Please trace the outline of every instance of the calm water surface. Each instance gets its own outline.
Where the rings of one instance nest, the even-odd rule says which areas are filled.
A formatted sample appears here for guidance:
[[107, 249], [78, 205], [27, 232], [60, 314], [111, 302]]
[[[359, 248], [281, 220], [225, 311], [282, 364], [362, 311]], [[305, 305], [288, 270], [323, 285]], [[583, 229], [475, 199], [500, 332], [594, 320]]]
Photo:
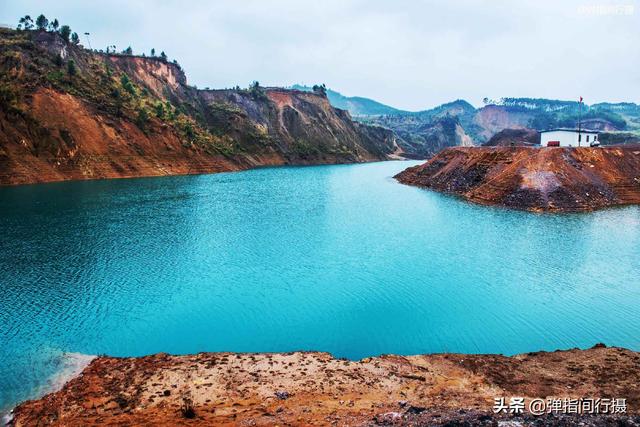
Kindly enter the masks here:
[[322, 350], [353, 359], [384, 353], [485, 352], [511, 354], [535, 350], [591, 346], [598, 342], [640, 350], [640, 209], [634, 206], [585, 214], [543, 215], [476, 206], [448, 196], [399, 184], [390, 177], [413, 163], [386, 162], [360, 165], [265, 169], [217, 175], [66, 183], [0, 188], [0, 410], [33, 395], [78, 354], [136, 356], [159, 352]]

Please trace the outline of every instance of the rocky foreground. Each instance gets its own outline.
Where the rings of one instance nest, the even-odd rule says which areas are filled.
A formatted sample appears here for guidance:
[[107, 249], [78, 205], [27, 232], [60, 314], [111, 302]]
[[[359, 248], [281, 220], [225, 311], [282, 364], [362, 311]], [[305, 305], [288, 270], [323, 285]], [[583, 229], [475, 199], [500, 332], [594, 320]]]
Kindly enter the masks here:
[[[629, 350], [599, 345], [591, 349], [532, 353], [515, 356], [442, 354], [411, 356], [384, 356], [354, 361], [336, 359], [326, 353], [311, 352], [246, 354], [212, 353], [184, 356], [161, 354], [138, 358], [98, 357], [77, 377], [69, 382], [59, 391], [18, 406], [13, 413], [15, 426], [53, 425], [68, 426], [127, 425], [345, 425], [494, 425], [497, 420], [517, 420], [527, 425], [640, 425], [640, 354]], [[526, 412], [514, 415], [493, 413], [494, 400], [503, 396], [508, 403], [512, 397], [535, 398], [626, 398], [626, 411], [604, 415], [532, 415]]]
[[400, 182], [458, 195], [472, 202], [533, 211], [586, 211], [610, 206], [640, 203], [640, 145], [631, 144], [617, 146], [588, 148], [476, 147], [460, 147], [445, 149], [425, 164], [407, 169], [396, 176]]

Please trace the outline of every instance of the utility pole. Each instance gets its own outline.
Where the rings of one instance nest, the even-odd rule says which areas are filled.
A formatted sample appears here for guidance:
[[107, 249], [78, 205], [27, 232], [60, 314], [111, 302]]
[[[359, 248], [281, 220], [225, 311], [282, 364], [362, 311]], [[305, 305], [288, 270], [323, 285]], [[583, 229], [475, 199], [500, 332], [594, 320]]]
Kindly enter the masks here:
[[580, 96], [579, 103], [579, 114], [578, 133], [579, 137], [578, 138], [578, 145], [580, 148], [581, 144], [581, 113], [583, 100], [582, 96]]
[[89, 49], [92, 50], [92, 49], [89, 37], [90, 35], [90, 33], [89, 32], [85, 32], [84, 35], [86, 36], [88, 44], [89, 44]]

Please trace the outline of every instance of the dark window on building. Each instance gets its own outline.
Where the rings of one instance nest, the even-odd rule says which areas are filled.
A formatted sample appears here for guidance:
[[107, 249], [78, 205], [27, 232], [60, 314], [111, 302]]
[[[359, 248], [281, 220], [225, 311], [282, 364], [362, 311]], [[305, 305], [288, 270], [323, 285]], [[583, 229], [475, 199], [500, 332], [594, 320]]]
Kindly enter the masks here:
[[578, 137], [578, 142], [581, 142], [582, 138], [582, 136], [580, 133]]
[[588, 134], [586, 137], [586, 142], [589, 142], [590, 137]]

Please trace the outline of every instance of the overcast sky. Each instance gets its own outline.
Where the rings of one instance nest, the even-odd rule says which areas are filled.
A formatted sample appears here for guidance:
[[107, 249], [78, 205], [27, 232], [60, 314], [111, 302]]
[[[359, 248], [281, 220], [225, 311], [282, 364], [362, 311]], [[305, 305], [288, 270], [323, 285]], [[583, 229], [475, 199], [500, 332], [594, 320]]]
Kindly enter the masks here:
[[264, 85], [285, 86], [297, 83], [322, 83], [346, 95], [366, 96], [402, 109], [421, 110], [461, 97], [478, 106], [484, 97], [538, 97], [575, 100], [582, 95], [587, 103], [603, 101], [640, 101], [640, 0], [587, 0], [487, 1], [453, 0], [448, 1], [390, 0], [220, 0], [204, 1], [176, 0], [111, 0], [107, 2], [70, 0], [41, 1], [29, 0], [0, 0], [0, 23], [15, 25], [21, 15], [56, 17], [79, 33], [90, 32], [92, 46], [99, 49], [114, 43], [120, 51], [131, 44], [135, 53], [163, 50], [182, 65], [191, 84], [216, 88], [248, 85], [254, 79]]

